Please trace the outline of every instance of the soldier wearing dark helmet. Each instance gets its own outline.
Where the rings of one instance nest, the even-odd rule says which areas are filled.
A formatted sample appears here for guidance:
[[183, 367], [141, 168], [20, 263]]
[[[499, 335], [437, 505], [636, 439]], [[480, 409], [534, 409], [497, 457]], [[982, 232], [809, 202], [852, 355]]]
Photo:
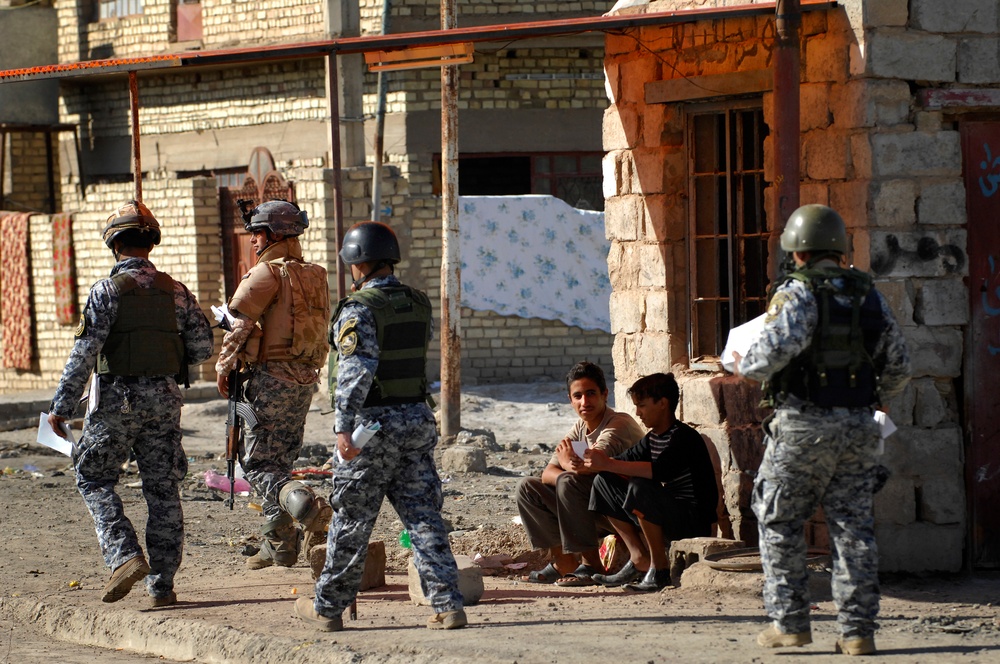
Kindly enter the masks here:
[[[454, 629], [466, 624], [456, 565], [441, 516], [442, 492], [432, 455], [438, 439], [434, 416], [427, 404], [426, 355], [431, 333], [431, 305], [425, 293], [402, 284], [392, 272], [401, 258], [398, 240], [388, 225], [368, 221], [352, 227], [344, 236], [340, 257], [351, 268], [354, 292], [339, 304], [330, 329], [330, 340], [335, 348], [330, 370], [338, 453], [345, 460], [335, 468], [330, 504], [334, 509], [325, 560], [317, 582], [315, 599], [301, 598], [294, 605], [298, 617], [324, 632], [343, 629], [341, 612], [352, 603], [360, 585], [368, 541], [385, 497], [392, 503], [409, 535], [421, 586], [435, 613], [426, 624], [433, 629]], [[382, 429], [361, 450], [352, 443], [352, 433], [362, 422], [378, 421]]]
[[849, 248], [844, 221], [833, 209], [820, 205], [804, 205], [792, 213], [780, 238], [781, 249], [791, 254], [796, 268], [775, 289], [765, 317], [764, 331], [743, 357], [735, 354], [737, 375], [763, 382], [767, 400], [776, 410], [765, 426], [765, 453], [755, 481], [752, 507], [758, 519], [761, 556], [765, 574], [764, 601], [772, 625], [757, 637], [763, 647], [801, 646], [811, 642], [804, 524], [821, 504], [830, 533], [833, 564], [832, 584], [841, 635], [835, 649], [854, 656], [875, 652], [874, 634], [879, 606], [876, 545], [874, 535], [873, 497], [880, 433], [872, 413], [905, 388], [911, 369], [904, 339], [888, 305], [867, 274], [840, 265]]
[[[103, 557], [112, 574], [101, 599], [111, 603], [126, 597], [133, 585], [144, 578], [153, 607], [175, 603], [174, 577], [181, 561], [183, 542], [183, 518], [178, 486], [187, 473], [187, 459], [181, 444], [180, 414], [182, 398], [178, 383], [186, 380], [188, 367], [210, 358], [214, 346], [210, 326], [195, 297], [182, 283], [157, 270], [147, 257], [161, 238], [160, 225], [144, 204], [130, 200], [110, 216], [102, 236], [116, 261], [110, 276], [93, 285], [75, 335], [76, 340], [50, 407], [49, 424], [58, 435], [65, 437], [65, 420], [73, 418], [91, 372], [97, 374], [90, 395], [97, 408], [88, 411], [81, 440], [75, 445], [73, 457], [77, 486], [93, 518]], [[146, 525], [146, 557], [115, 489], [122, 466], [133, 453], [141, 476], [148, 513]]]
[[304, 484], [291, 478], [292, 465], [302, 447], [305, 421], [320, 373], [329, 351], [326, 332], [330, 309], [326, 268], [304, 261], [299, 237], [308, 226], [308, 215], [290, 202], [269, 200], [253, 209], [244, 219], [258, 261], [244, 276], [227, 306], [235, 320], [225, 337], [216, 366], [220, 394], [228, 397], [228, 375], [240, 365], [249, 373], [242, 396], [253, 408], [259, 424], [246, 432], [246, 443], [241, 462], [247, 480], [263, 498], [262, 547], [246, 561], [251, 570], [276, 565], [290, 567], [298, 560], [304, 530], [307, 548], [324, 541], [330, 510], [326, 502]]

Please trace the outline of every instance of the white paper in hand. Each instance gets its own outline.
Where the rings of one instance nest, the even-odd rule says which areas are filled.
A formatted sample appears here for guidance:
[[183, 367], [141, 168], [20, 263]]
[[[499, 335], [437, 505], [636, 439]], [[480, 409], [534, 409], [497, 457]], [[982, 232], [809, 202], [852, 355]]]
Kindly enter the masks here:
[[48, 413], [42, 412], [40, 418], [36, 441], [41, 444], [57, 451], [67, 456], [72, 456], [73, 442], [73, 437], [68, 422], [63, 422], [63, 430], [69, 438], [69, 441], [58, 436], [52, 429], [48, 422]]
[[587, 441], [582, 441], [579, 440], [575, 441], [571, 441], [572, 448], [575, 454], [582, 459], [584, 456], [584, 454], [589, 447]]
[[221, 324], [224, 329], [231, 330], [235, 321], [235, 319], [229, 310], [227, 304], [224, 303], [220, 306], [211, 305], [211, 310], [217, 322]]
[[732, 373], [735, 367], [735, 362], [732, 351], [738, 352], [741, 356], [745, 356], [748, 350], [760, 336], [764, 327], [765, 313], [749, 321], [730, 330], [725, 348], [721, 358], [723, 368]]

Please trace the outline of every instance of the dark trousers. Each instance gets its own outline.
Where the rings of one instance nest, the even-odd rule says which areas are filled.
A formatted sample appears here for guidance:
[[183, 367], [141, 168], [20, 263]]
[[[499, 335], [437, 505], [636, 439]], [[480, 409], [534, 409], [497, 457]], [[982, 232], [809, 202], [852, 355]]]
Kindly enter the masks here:
[[558, 477], [556, 486], [545, 485], [538, 477], [523, 478], [518, 484], [516, 494], [517, 507], [531, 544], [535, 549], [548, 549], [559, 545], [565, 553], [578, 553], [597, 548], [601, 535], [613, 532], [608, 521], [588, 510], [594, 475], [563, 473]]
[[599, 514], [622, 521], [628, 521], [639, 527], [637, 512], [648, 522], [660, 526], [663, 530], [665, 543], [692, 537], [712, 536], [712, 523], [707, 523], [695, 517], [695, 506], [688, 502], [676, 499], [660, 482], [651, 479], [634, 477], [624, 477], [608, 472], [601, 472], [594, 480], [589, 509]]

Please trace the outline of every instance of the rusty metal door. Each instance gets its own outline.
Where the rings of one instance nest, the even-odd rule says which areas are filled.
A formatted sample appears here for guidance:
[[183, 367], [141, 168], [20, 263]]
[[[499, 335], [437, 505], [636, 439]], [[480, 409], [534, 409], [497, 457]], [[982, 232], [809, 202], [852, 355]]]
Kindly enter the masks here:
[[232, 296], [243, 275], [255, 264], [256, 260], [250, 241], [250, 234], [245, 229], [237, 201], [241, 199], [250, 200], [255, 205], [265, 201], [278, 199], [295, 202], [294, 185], [286, 180], [274, 168], [273, 158], [267, 149], [259, 147], [253, 150], [249, 163], [248, 171], [241, 188], [220, 187], [219, 194], [222, 229], [223, 267], [225, 279], [226, 299]]
[[970, 311], [971, 315], [965, 359], [965, 405], [968, 448], [966, 463], [971, 544], [970, 561], [974, 569], [1000, 568], [1000, 431], [1000, 296], [1000, 121], [972, 121], [962, 123], [963, 168], [967, 201]]

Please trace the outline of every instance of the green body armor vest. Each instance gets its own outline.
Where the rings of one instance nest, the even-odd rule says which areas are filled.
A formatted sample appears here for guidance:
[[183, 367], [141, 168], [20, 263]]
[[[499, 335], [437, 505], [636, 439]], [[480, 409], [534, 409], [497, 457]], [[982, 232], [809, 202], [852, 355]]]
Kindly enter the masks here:
[[[376, 324], [379, 349], [379, 363], [373, 383], [365, 402], [365, 407], [425, 402], [429, 395], [426, 374], [426, 361], [431, 319], [431, 303], [424, 292], [404, 286], [383, 288], [369, 288], [355, 292], [340, 302], [332, 320], [336, 321], [345, 304], [350, 301], [360, 302], [372, 312]], [[339, 356], [339, 351], [330, 354], [329, 371], [331, 398], [335, 390]]]
[[[787, 276], [785, 280], [797, 280], [807, 284], [816, 299], [818, 311], [817, 327], [810, 346], [763, 385], [767, 405], [779, 405], [792, 396], [802, 401], [823, 407], [870, 407], [879, 401], [877, 393], [877, 370], [872, 359], [876, 344], [887, 326], [870, 276], [857, 270], [838, 268], [803, 268]], [[846, 306], [837, 300], [837, 295], [850, 301]]]
[[120, 295], [117, 318], [98, 357], [97, 373], [102, 375], [121, 376], [179, 376], [183, 379], [187, 369], [183, 342], [178, 332], [174, 300], [174, 280], [164, 273], [156, 272], [151, 288], [139, 288], [135, 280], [124, 272], [111, 277]]

